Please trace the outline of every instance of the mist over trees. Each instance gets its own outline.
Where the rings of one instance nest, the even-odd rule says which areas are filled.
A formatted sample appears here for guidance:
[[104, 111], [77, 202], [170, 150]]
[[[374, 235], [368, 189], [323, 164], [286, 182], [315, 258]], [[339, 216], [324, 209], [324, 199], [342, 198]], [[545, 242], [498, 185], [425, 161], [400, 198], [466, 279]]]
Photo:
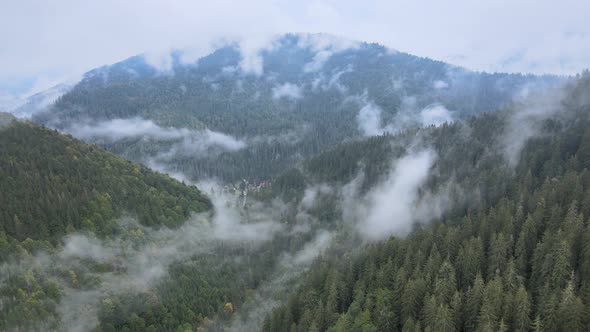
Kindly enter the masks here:
[[0, 331], [383, 331], [582, 331], [589, 325], [590, 281], [590, 225], [590, 73], [568, 78], [473, 72], [372, 44], [354, 42], [327, 35], [288, 34], [263, 45], [229, 44], [194, 62], [178, 51], [158, 60], [143, 55], [93, 70], [45, 111], [34, 114], [30, 123], [0, 112]]
[[[512, 330], [517, 331], [582, 331], [589, 324], [587, 312], [589, 278], [586, 236], [589, 232], [588, 219], [590, 212], [590, 177], [588, 171], [588, 131], [590, 104], [581, 97], [590, 91], [590, 78], [587, 73], [565, 90], [566, 95], [552, 115], [541, 117], [542, 129], [534, 136], [524, 131], [527, 141], [518, 158], [518, 165], [513, 168], [500, 143], [505, 129], [513, 126], [514, 112], [525, 111], [517, 108], [474, 118], [464, 124], [459, 123], [430, 130], [433, 135], [424, 134], [441, 150], [450, 149], [434, 168], [453, 170], [456, 184], [472, 191], [465, 207], [452, 210], [430, 225], [417, 227], [405, 238], [394, 236], [386, 241], [370, 245], [338, 259], [327, 257], [316, 262], [300, 288], [266, 319], [263, 330], [268, 331], [381, 331], [385, 330], [488, 331]], [[399, 141], [388, 136], [342, 147], [331, 153], [343, 156], [356, 156], [348, 165], [376, 165], [371, 159], [382, 158], [383, 154], [373, 154], [379, 145], [391, 146]], [[319, 177], [332, 165], [320, 162], [335, 162], [328, 157], [312, 160], [306, 167]], [[468, 127], [467, 141], [462, 141], [460, 131]], [[467, 178], [461, 174], [463, 170], [476, 171]], [[344, 180], [356, 172], [339, 173]]]
[[[252, 180], [266, 180], [279, 174], [293, 164], [345, 141], [386, 132], [394, 133], [408, 126], [438, 124], [451, 119], [463, 119], [472, 114], [493, 111], [509, 103], [516, 94], [556, 84], [560, 81], [559, 77], [474, 72], [441, 62], [396, 51], [377, 44], [362, 43], [324, 34], [286, 34], [256, 46], [247, 43], [226, 45], [193, 62], [185, 62], [182, 50], [163, 55], [167, 67], [156, 66], [142, 55], [88, 72], [81, 81], [46, 111], [35, 115], [35, 120], [99, 144], [107, 149], [135, 161], [183, 173], [193, 179], [218, 178], [223, 181]], [[237, 139], [245, 144], [242, 149], [213, 149], [209, 151], [194, 151], [186, 146], [202, 146], [208, 141], [197, 139], [182, 140], [182, 148], [173, 140], [163, 140], [149, 135], [131, 135], [115, 140], [112, 136], [90, 137], [81, 130], [88, 126], [88, 132], [106, 122], [127, 121], [134, 119], [149, 121], [164, 129], [175, 128], [197, 131], [207, 129]], [[367, 131], [363, 109], [372, 119], [372, 130]]]

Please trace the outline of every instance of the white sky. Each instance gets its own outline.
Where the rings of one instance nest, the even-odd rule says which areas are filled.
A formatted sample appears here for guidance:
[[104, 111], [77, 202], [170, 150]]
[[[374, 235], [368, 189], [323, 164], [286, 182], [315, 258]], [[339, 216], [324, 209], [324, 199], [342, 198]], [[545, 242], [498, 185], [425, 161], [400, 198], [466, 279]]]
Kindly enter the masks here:
[[191, 46], [199, 53], [205, 53], [212, 41], [221, 39], [260, 38], [286, 32], [324, 32], [362, 41], [377, 42], [402, 51], [445, 61], [477, 70], [566, 74], [572, 74], [587, 68], [590, 57], [590, 25], [586, 22], [590, 11], [590, 0], [407, 0], [367, 0], [359, 1], [337, 0], [258, 0], [254, 1], [224, 0], [106, 0], [94, 1], [72, 0], [0, 0], [0, 99], [38, 91], [98, 66], [118, 61], [139, 53]]

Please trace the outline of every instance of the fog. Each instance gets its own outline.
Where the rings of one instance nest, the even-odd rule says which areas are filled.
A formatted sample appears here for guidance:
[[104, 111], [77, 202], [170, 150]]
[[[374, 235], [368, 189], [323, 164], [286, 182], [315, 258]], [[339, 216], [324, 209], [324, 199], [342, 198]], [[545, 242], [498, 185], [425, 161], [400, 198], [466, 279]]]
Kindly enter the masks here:
[[100, 121], [91, 121], [73, 124], [65, 128], [64, 131], [78, 138], [89, 140], [100, 140], [110, 142], [130, 138], [136, 138], [162, 140], [181, 140], [174, 148], [179, 151], [204, 151], [209, 147], [219, 147], [226, 150], [235, 151], [243, 148], [246, 146], [245, 142], [223, 133], [212, 131], [208, 129], [198, 130], [191, 130], [186, 128], [162, 127], [156, 124], [152, 120], [148, 120], [138, 117], [126, 119], [116, 119]]
[[385, 181], [381, 183], [367, 195], [365, 204], [360, 210], [360, 219], [364, 219], [359, 225], [360, 232], [369, 239], [377, 240], [387, 238], [391, 233], [407, 234], [414, 220], [413, 207], [417, 203], [419, 187], [425, 182], [435, 157], [432, 151], [427, 150], [405, 156], [398, 160]]
[[319, 230], [314, 238], [310, 241], [300, 250], [293, 254], [283, 253], [281, 259], [269, 276], [268, 280], [256, 290], [253, 297], [230, 323], [229, 330], [238, 332], [243, 331], [253, 332], [260, 331], [264, 320], [273, 309], [282, 304], [282, 299], [280, 296], [288, 293], [289, 289], [297, 285], [297, 281], [308, 269], [311, 263], [317, 258], [321, 256], [330, 245], [333, 238], [333, 234], [325, 230]]
[[449, 123], [453, 121], [453, 117], [450, 111], [441, 104], [434, 104], [426, 107], [420, 112], [420, 121], [423, 126], [429, 126], [431, 125], [438, 126], [444, 123]]
[[[152, 228], [141, 225], [132, 217], [123, 217], [117, 222], [121, 230], [120, 235], [110, 238], [100, 239], [90, 233], [75, 233], [64, 237], [62, 248], [53, 254], [41, 252], [17, 263], [4, 263], [0, 268], [2, 275], [19, 274], [32, 269], [45, 273], [58, 282], [63, 291], [63, 295], [58, 307], [62, 329], [69, 331], [89, 331], [98, 325], [98, 312], [101, 302], [114, 294], [127, 294], [152, 292], [166, 274], [171, 264], [188, 260], [193, 256], [214, 253], [216, 247], [223, 244], [244, 245], [253, 248], [273, 238], [274, 234], [284, 231], [279, 219], [285, 208], [279, 201], [264, 205], [254, 202], [250, 212], [246, 214], [236, 202], [236, 197], [224, 192], [219, 185], [212, 182], [204, 183], [202, 187], [214, 193], [209, 195], [215, 208], [209, 213], [195, 214], [178, 228], [172, 229], [164, 227]], [[91, 287], [78, 288], [73, 279], [82, 270], [84, 279], [95, 278], [99, 282]], [[110, 266], [112, 270], [108, 272], [95, 272], [87, 268], [89, 262]], [[295, 257], [297, 264], [307, 262], [313, 254], [308, 250]], [[53, 273], [54, 269], [70, 271], [71, 278], [65, 278]]]
[[518, 164], [522, 150], [529, 139], [543, 134], [542, 127], [544, 121], [562, 111], [563, 107], [562, 103], [567, 94], [567, 83], [559, 86], [541, 90], [524, 87], [516, 97], [512, 105], [506, 121], [506, 127], [503, 133], [501, 143], [505, 157], [510, 166], [514, 167]]
[[386, 133], [394, 134], [407, 128], [414, 126], [418, 126], [427, 127], [432, 125], [439, 126], [445, 123], [450, 123], [454, 121], [453, 112], [449, 111], [443, 104], [438, 103], [434, 103], [420, 109], [416, 105], [416, 98], [411, 96], [403, 97], [401, 106], [393, 118], [389, 123], [385, 123], [382, 116], [383, 110], [376, 104], [368, 100], [366, 94], [355, 99], [348, 98], [362, 105], [356, 118], [358, 131], [365, 137], [382, 135]]
[[379, 107], [371, 103], [369, 103], [361, 108], [358, 114], [357, 119], [359, 129], [364, 136], [374, 136], [383, 134], [384, 130], [382, 123], [381, 115], [382, 111]]
[[272, 90], [272, 95], [273, 99], [278, 99], [285, 98], [293, 100], [302, 98], [303, 96], [302, 92], [300, 87], [294, 84], [286, 83], [275, 87]]

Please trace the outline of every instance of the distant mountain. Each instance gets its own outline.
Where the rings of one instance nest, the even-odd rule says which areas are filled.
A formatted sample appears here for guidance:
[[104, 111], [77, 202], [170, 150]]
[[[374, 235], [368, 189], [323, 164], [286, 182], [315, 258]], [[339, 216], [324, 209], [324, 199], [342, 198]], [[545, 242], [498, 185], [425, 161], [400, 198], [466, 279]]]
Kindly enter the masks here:
[[41, 92], [35, 94], [25, 99], [22, 104], [10, 111], [11, 113], [20, 118], [31, 118], [35, 114], [46, 109], [48, 107], [55, 103], [59, 97], [68, 92], [73, 86], [72, 84], [62, 83]]
[[[554, 84], [560, 80], [556, 77], [513, 74], [491, 74], [474, 72], [444, 63], [392, 50], [380, 45], [346, 40], [325, 34], [288, 34], [254, 47], [247, 43], [226, 45], [195, 61], [188, 58], [186, 52], [176, 51], [155, 60], [147, 56], [136, 56], [116, 64], [95, 69], [46, 111], [33, 116], [34, 120], [72, 133], [131, 159], [170, 170], [179, 171], [197, 178], [215, 177], [230, 181], [242, 178], [259, 179], [270, 178], [298, 161], [344, 141], [398, 130], [405, 127], [438, 124], [482, 112], [495, 110], [509, 103], [515, 95]], [[145, 128], [138, 131], [124, 128]]]

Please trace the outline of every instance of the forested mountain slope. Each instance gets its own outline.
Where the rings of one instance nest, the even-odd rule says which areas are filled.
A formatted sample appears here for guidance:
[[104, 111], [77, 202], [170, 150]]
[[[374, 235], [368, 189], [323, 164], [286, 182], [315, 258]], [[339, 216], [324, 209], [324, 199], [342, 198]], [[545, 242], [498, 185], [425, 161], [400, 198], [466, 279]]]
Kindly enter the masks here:
[[[420, 136], [420, 144], [431, 147], [439, 155], [421, 192], [434, 191], [449, 175], [464, 195], [451, 190], [451, 207], [428, 225], [416, 225], [407, 237], [394, 236], [343, 255], [338, 259], [328, 255], [314, 265], [304, 283], [284, 306], [274, 311], [265, 322], [264, 331], [395, 331], [584, 331], [589, 324], [590, 292], [590, 226], [588, 218], [590, 213], [590, 76], [586, 73], [565, 88], [564, 94], [551, 112], [543, 108], [547, 101], [537, 104], [513, 105], [504, 111], [473, 118], [466, 122], [404, 134], [410, 142]], [[303, 195], [301, 191], [287, 191], [290, 182], [304, 189], [307, 183], [348, 183], [362, 169], [366, 175], [362, 181], [368, 192], [382, 177], [392, 154], [402, 155], [399, 142], [405, 136], [384, 136], [342, 146], [311, 160], [276, 181], [284, 186], [276, 189], [276, 194], [300, 200]], [[511, 143], [526, 137], [515, 163], [510, 163]], [[520, 136], [513, 136], [515, 128], [520, 130]], [[343, 209], [336, 204], [335, 213]], [[529, 135], [532, 128], [536, 128], [534, 135]]]
[[[239, 45], [224, 46], [197, 60], [188, 60], [184, 52], [178, 51], [164, 56], [155, 68], [149, 57], [137, 56], [116, 64], [96, 69], [86, 74], [83, 80], [64, 95], [47, 112], [35, 116], [35, 120], [71, 132], [79, 137], [99, 143], [108, 149], [133, 160], [160, 166], [198, 178], [217, 177], [223, 180], [250, 179], [267, 179], [281, 172], [294, 163], [344, 141], [387, 131], [396, 131], [409, 125], [438, 123], [486, 111], [493, 111], [509, 102], [514, 95], [558, 82], [559, 78], [551, 76], [541, 77], [516, 74], [490, 74], [473, 72], [444, 63], [391, 50], [379, 45], [350, 41], [327, 35], [288, 34], [257, 46]], [[207, 141], [211, 149], [195, 149], [192, 145]], [[120, 127], [148, 129], [125, 130]], [[184, 128], [181, 133], [170, 128]]]
[[185, 331], [192, 330], [282, 331], [479, 330], [528, 330], [542, 325], [545, 330], [579, 330], [588, 323], [586, 302], [590, 304], [586, 239], [590, 200], [589, 74], [537, 94], [537, 89], [558, 83], [559, 78], [477, 73], [389, 50], [377, 45], [338, 41], [326, 36], [287, 35], [249, 54], [242, 45], [224, 47], [192, 64], [180, 52], [172, 54], [166, 66], [156, 69], [140, 56], [92, 72], [45, 113], [33, 119], [101, 145], [121, 155], [190, 178], [216, 176], [224, 180], [273, 178], [272, 186], [248, 195], [213, 186], [210, 203], [198, 190], [52, 130], [0, 114], [0, 203], [10, 208], [1, 211], [0, 254], [0, 330]]
[[2, 207], [0, 225], [0, 330], [5, 331], [108, 331], [119, 330], [158, 331], [193, 330], [200, 326], [220, 325], [232, 319], [232, 313], [248, 301], [253, 301], [254, 290], [270, 276], [284, 257], [277, 253], [300, 250], [314, 235], [309, 233], [291, 234], [287, 231], [274, 238], [276, 231], [282, 230], [280, 209], [270, 210], [255, 205], [251, 211], [235, 207], [235, 198], [228, 196], [214, 212], [211, 201], [195, 187], [182, 184], [169, 177], [53, 130], [0, 113], [0, 202]]
[[84, 229], [94, 231], [103, 236], [112, 235], [115, 219], [125, 214], [135, 217], [144, 225], [153, 226], [160, 225], [179, 226], [191, 213], [205, 211], [210, 207], [210, 202], [197, 188], [185, 186], [165, 175], [154, 172], [141, 165], [132, 163], [92, 145], [87, 144], [53, 130], [41, 127], [30, 122], [18, 121], [4, 113], [4, 124], [0, 130], [0, 204], [3, 208], [0, 214], [0, 223], [3, 236], [20, 240], [26, 239], [57, 240], [66, 233]]

